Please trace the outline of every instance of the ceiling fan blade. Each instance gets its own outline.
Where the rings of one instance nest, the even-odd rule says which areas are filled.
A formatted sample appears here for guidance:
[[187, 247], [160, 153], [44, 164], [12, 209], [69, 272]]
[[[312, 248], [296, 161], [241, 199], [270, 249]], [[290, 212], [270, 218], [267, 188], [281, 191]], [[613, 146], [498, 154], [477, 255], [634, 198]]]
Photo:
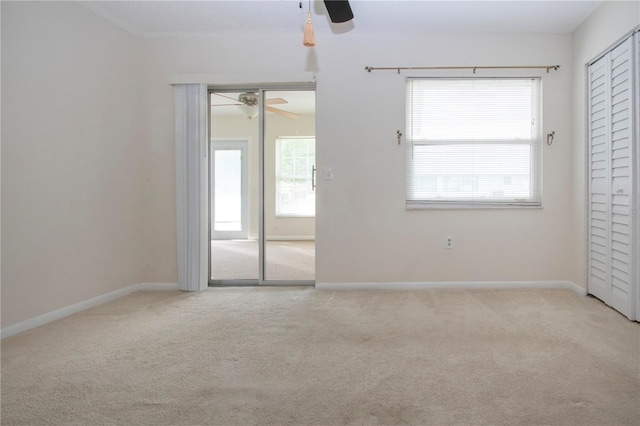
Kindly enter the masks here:
[[214, 104], [210, 105], [213, 107], [224, 106], [236, 106], [243, 105], [239, 103], [235, 103], [233, 104]]
[[220, 93], [212, 92], [212, 94], [222, 97], [232, 100], [236, 102], [238, 102], [238, 99], [227, 96]]
[[267, 99], [265, 103], [266, 103], [266, 105], [286, 104], [289, 102], [282, 98], [270, 98], [272, 99]]
[[286, 117], [289, 118], [295, 119], [299, 118], [299, 115], [294, 113], [290, 112], [284, 110], [269, 106], [265, 106], [266, 110]]

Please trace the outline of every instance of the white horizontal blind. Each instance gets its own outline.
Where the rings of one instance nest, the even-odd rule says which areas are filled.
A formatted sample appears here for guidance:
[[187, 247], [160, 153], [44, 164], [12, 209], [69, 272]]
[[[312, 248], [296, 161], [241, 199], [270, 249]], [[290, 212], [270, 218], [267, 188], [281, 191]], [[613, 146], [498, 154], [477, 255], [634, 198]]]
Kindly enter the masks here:
[[540, 78], [488, 79], [460, 79], [410, 78], [407, 83], [407, 131], [408, 135], [406, 200], [409, 207], [432, 205], [540, 205]]

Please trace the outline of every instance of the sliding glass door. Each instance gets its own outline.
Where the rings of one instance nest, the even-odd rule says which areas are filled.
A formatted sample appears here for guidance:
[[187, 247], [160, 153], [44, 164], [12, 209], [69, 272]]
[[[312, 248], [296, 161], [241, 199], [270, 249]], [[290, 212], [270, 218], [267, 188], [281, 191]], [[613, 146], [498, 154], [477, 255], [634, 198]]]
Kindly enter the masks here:
[[210, 125], [211, 144], [210, 149], [211, 204], [210, 227], [210, 285], [312, 285], [315, 279], [315, 179], [315, 92], [311, 84], [300, 87], [286, 87], [249, 89], [239, 88], [215, 88], [210, 91], [211, 118]]

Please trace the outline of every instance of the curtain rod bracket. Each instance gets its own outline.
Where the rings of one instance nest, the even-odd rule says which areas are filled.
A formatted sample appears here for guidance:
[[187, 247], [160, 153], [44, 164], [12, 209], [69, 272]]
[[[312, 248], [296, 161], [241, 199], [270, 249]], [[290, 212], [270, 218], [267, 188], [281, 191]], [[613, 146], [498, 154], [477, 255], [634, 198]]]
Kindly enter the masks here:
[[365, 66], [364, 69], [368, 72], [370, 73], [373, 69], [373, 68], [369, 66]]

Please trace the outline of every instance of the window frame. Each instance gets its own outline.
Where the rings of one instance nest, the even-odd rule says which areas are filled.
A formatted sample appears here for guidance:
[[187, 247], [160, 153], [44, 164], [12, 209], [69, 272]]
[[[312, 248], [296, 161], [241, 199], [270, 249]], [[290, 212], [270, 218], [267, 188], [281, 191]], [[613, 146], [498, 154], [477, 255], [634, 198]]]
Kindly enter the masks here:
[[[278, 136], [275, 140], [275, 180], [274, 185], [275, 217], [280, 218], [315, 218], [315, 207], [313, 214], [306, 214], [284, 213], [279, 213], [280, 201], [279, 184], [280, 178], [281, 150], [281, 141], [300, 140], [313, 140], [314, 148], [314, 167], [316, 163], [315, 152], [315, 144], [316, 140], [315, 136]], [[313, 183], [314, 176], [311, 177]]]
[[[405, 178], [405, 201], [407, 210], [428, 209], [489, 209], [520, 208], [531, 209], [542, 208], [543, 192], [542, 166], [543, 140], [543, 85], [541, 76], [487, 77], [471, 77], [440, 76], [436, 77], [407, 77], [405, 81], [406, 101], [406, 154], [405, 165], [406, 169]], [[478, 140], [471, 139], [450, 141], [433, 139], [419, 141], [412, 139], [412, 82], [417, 80], [447, 80], [451, 81], [462, 80], [533, 80], [537, 82], [537, 94], [534, 115], [536, 122], [535, 138], [516, 142]], [[473, 200], [465, 199], [437, 199], [433, 198], [415, 199], [410, 198], [410, 192], [414, 187], [415, 181], [410, 180], [417, 178], [410, 172], [413, 165], [413, 157], [416, 146], [439, 145], [453, 145], [462, 143], [468, 145], [497, 145], [506, 143], [514, 145], [523, 144], [531, 147], [530, 166], [531, 184], [537, 186], [531, 191], [534, 196], [524, 199], [506, 199], [502, 201], [494, 199], [477, 199]], [[480, 175], [469, 175], [475, 177]]]

